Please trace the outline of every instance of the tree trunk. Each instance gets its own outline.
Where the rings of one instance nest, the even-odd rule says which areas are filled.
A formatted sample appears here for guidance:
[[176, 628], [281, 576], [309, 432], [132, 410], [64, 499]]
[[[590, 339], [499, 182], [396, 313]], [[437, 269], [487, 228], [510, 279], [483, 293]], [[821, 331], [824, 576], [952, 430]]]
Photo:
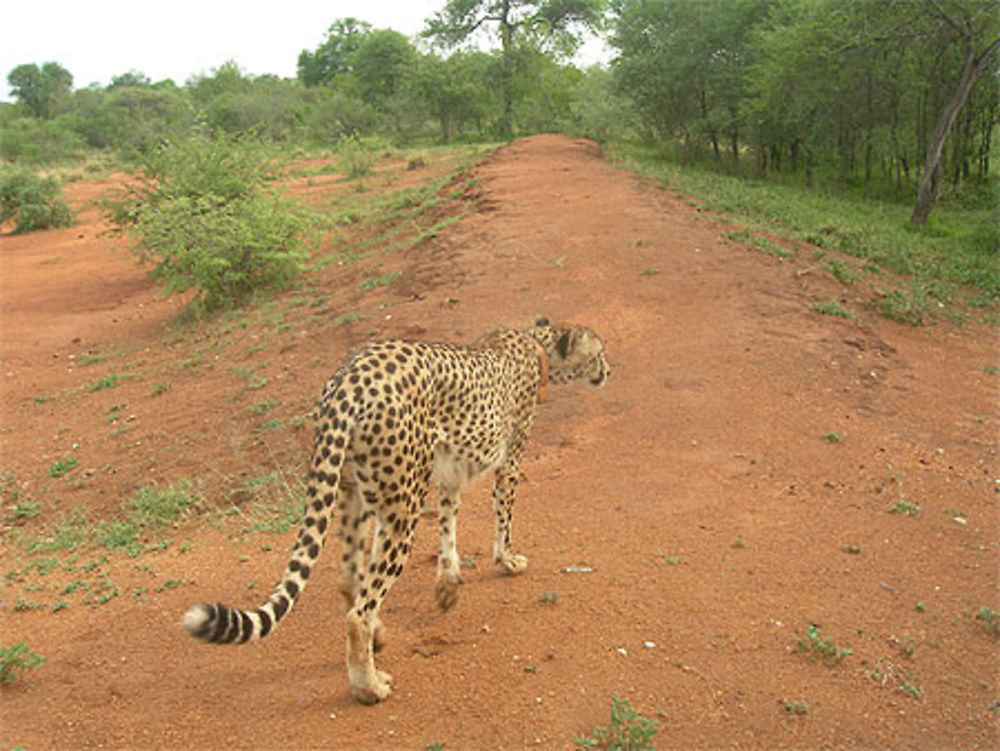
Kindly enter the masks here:
[[1000, 38], [993, 41], [981, 55], [977, 58], [970, 38], [967, 37], [965, 61], [956, 91], [939, 117], [937, 125], [928, 145], [923, 172], [919, 183], [917, 199], [910, 223], [915, 226], [922, 226], [926, 223], [936, 198], [936, 178], [941, 157], [950, 129], [966, 101], [976, 76], [991, 56], [1000, 46]]
[[501, 83], [503, 107], [502, 134], [505, 138], [509, 138], [513, 131], [513, 97], [512, 93], [513, 83], [513, 51], [512, 46], [513, 26], [510, 20], [510, 0], [502, 0], [500, 26], [501, 31], [502, 53]]

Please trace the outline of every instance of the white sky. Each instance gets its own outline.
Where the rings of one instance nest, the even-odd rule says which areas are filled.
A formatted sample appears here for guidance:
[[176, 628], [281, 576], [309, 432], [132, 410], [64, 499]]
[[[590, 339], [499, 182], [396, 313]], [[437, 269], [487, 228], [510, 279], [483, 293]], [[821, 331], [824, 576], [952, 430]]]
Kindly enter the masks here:
[[[136, 69], [155, 81], [170, 78], [181, 86], [194, 74], [205, 73], [232, 59], [248, 74], [295, 77], [298, 54], [304, 49], [316, 49], [333, 20], [352, 16], [370, 23], [375, 28], [391, 28], [412, 37], [423, 29], [425, 20], [444, 7], [446, 0], [291, 0], [280, 2], [252, 0], [172, 0], [165, 2], [134, 0], [25, 0], [5, 3], [0, 34], [0, 99], [11, 100], [5, 77], [16, 65], [57, 61], [73, 75], [73, 88], [84, 88], [93, 83], [106, 87], [113, 76]], [[581, 55], [586, 63], [607, 58], [594, 42]]]

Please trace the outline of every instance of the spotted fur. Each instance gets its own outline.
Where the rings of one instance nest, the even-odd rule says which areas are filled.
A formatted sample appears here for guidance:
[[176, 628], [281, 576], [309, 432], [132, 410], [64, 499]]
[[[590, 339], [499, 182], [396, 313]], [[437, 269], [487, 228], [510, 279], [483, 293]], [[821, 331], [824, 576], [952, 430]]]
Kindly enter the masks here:
[[265, 603], [253, 611], [221, 604], [193, 606], [185, 615], [184, 626], [192, 636], [213, 643], [243, 643], [265, 637], [289, 613], [307, 583], [336, 515], [342, 544], [338, 585], [347, 609], [347, 666], [352, 694], [363, 703], [374, 703], [390, 695], [391, 677], [375, 668], [373, 654], [383, 643], [380, 606], [406, 563], [420, 513], [433, 481], [438, 490], [440, 547], [435, 594], [439, 607], [446, 610], [456, 603], [461, 582], [455, 539], [456, 515], [461, 487], [487, 472], [494, 472], [494, 560], [501, 570], [513, 575], [526, 569], [528, 559], [511, 551], [511, 514], [519, 473], [518, 467], [546, 379], [555, 385], [583, 378], [595, 387], [603, 385], [609, 372], [601, 340], [589, 329], [578, 326], [555, 327], [543, 318], [527, 330], [499, 329], [466, 346], [393, 341], [370, 344], [354, 354], [325, 387], [316, 411], [315, 445], [308, 479], [306, 515], [283, 576]]

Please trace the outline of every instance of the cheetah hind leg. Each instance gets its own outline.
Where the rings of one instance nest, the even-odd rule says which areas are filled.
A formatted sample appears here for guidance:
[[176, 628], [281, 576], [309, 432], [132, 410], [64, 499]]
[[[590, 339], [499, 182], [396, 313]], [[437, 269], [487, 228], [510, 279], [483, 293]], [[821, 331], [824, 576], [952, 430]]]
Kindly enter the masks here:
[[[403, 569], [411, 548], [415, 523], [407, 524], [405, 533], [395, 534], [377, 518], [369, 564], [363, 575], [353, 606], [347, 614], [347, 667], [352, 695], [362, 703], [371, 704], [388, 698], [392, 689], [392, 677], [387, 673], [377, 669], [374, 664], [374, 654], [382, 627], [379, 615], [380, 608], [391, 587]], [[407, 507], [411, 514], [417, 514], [421, 498]], [[415, 516], [408, 521], [415, 522]]]
[[374, 667], [373, 655], [374, 625], [371, 619], [353, 609], [347, 617], [347, 664], [351, 693], [359, 702], [370, 705], [389, 698], [392, 688], [392, 677], [387, 673]]
[[[373, 547], [381, 538], [378, 524], [371, 512], [362, 513], [360, 496], [356, 485], [343, 483], [338, 490], [338, 506], [341, 525], [340, 532], [342, 543], [342, 552], [339, 576], [339, 590], [345, 604], [345, 611], [349, 612], [354, 605], [356, 597], [361, 585], [362, 574], [367, 568], [366, 542]], [[385, 647], [387, 639], [384, 626], [379, 616], [372, 616], [372, 640], [374, 652], [378, 653]]]
[[462, 581], [460, 573], [460, 562], [457, 550], [456, 538], [457, 512], [460, 500], [458, 489], [439, 484], [438, 494], [439, 498], [439, 513], [438, 517], [440, 537], [440, 546], [435, 587], [435, 599], [441, 611], [447, 611], [457, 602]]

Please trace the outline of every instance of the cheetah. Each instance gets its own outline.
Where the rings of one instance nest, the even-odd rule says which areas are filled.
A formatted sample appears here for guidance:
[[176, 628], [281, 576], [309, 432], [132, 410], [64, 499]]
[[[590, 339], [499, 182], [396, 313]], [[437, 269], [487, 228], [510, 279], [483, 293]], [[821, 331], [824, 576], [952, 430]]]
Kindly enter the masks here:
[[366, 705], [386, 699], [391, 693], [392, 677], [374, 666], [374, 655], [385, 643], [379, 611], [387, 593], [404, 568], [430, 485], [436, 484], [440, 541], [435, 590], [436, 605], [446, 611], [457, 602], [461, 581], [455, 535], [461, 488], [487, 472], [494, 472], [494, 560], [502, 573], [517, 574], [526, 569], [527, 558], [511, 550], [511, 517], [523, 451], [533, 423], [536, 404], [544, 400], [548, 385], [584, 379], [595, 387], [603, 386], [609, 374], [602, 341], [592, 330], [581, 326], [555, 326], [543, 318], [524, 330], [498, 329], [465, 346], [393, 340], [369, 344], [355, 353], [328, 382], [313, 415], [316, 423], [314, 448], [308, 477], [306, 514], [284, 574], [265, 603], [253, 611], [221, 604], [192, 606], [182, 624], [193, 637], [215, 644], [243, 643], [263, 638], [289, 613], [307, 583], [331, 527], [336, 507], [342, 553], [339, 565], [339, 589], [346, 607], [346, 662], [351, 694]]

